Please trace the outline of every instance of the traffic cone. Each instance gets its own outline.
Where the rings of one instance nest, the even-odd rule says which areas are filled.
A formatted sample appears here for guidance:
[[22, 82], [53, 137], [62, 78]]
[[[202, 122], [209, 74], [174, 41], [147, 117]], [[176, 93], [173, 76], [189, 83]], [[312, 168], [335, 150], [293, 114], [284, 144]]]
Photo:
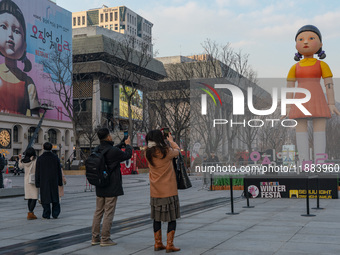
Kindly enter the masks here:
[[9, 173], [8, 168], [7, 166], [6, 174], [8, 174]]

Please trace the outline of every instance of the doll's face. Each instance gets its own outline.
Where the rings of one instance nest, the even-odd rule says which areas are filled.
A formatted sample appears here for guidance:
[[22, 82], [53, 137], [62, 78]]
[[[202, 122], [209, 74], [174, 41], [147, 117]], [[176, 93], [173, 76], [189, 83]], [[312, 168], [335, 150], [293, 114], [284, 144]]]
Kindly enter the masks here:
[[316, 53], [322, 46], [322, 44], [318, 36], [318, 35], [313, 32], [309, 31], [307, 31], [299, 34], [296, 40], [296, 48], [300, 54], [304, 55], [304, 56], [308, 55], [312, 55]]
[[24, 31], [21, 25], [17, 19], [11, 14], [7, 13], [0, 14], [0, 51], [5, 58], [16, 59], [20, 59], [23, 55], [26, 49], [26, 43], [24, 39]]

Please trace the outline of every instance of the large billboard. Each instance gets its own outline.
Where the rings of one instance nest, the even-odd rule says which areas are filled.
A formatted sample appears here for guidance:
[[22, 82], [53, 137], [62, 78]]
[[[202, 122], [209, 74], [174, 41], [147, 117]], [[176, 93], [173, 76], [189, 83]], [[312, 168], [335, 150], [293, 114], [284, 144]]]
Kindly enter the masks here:
[[64, 74], [66, 87], [71, 92], [72, 52], [72, 13], [47, 0], [0, 0], [0, 112], [23, 115], [34, 116], [39, 114], [39, 108], [41, 104], [53, 105], [53, 110], [47, 111], [45, 118], [59, 120], [69, 120], [61, 113], [66, 111], [56, 92], [60, 85], [50, 73], [46, 67], [46, 63], [53, 64], [52, 57], [59, 53], [62, 58], [70, 58], [68, 71], [64, 70]]

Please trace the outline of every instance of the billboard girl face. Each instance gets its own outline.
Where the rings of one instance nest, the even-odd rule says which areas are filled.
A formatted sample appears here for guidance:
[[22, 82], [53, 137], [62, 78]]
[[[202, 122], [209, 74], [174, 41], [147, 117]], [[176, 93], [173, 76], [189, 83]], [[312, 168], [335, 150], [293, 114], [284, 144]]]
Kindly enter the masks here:
[[24, 18], [19, 8], [11, 1], [3, 0], [1, 4], [0, 23], [0, 52], [4, 57], [9, 59], [18, 60], [22, 58], [26, 50], [27, 45], [26, 42], [26, 31]]

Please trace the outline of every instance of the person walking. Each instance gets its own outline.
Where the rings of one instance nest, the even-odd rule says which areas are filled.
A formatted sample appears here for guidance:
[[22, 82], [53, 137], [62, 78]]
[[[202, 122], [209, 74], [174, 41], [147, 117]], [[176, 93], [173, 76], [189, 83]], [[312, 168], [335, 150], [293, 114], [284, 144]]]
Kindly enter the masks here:
[[[153, 226], [155, 243], [154, 248], [155, 251], [166, 249], [166, 252], [175, 252], [181, 250], [175, 247], [173, 243], [176, 227], [176, 219], [180, 217], [180, 208], [178, 195], [177, 184], [173, 163], [173, 159], [179, 155], [179, 147], [173, 140], [173, 138], [170, 133], [166, 139], [160, 130], [152, 130], [147, 134], [146, 139], [147, 147], [145, 152], [148, 164], [150, 169], [149, 173], [150, 185], [150, 194], [151, 216], [153, 220]], [[168, 222], [167, 237], [167, 243], [166, 248], [162, 242], [162, 237], [161, 222]], [[169, 140], [170, 146], [166, 144], [165, 139]]]
[[[107, 128], [102, 128], [97, 131], [97, 135], [100, 141], [100, 145], [95, 148], [100, 153], [106, 150], [104, 157], [107, 168], [107, 174], [109, 175], [110, 181], [109, 185], [102, 187], [96, 187], [96, 208], [93, 219], [92, 230], [92, 245], [109, 246], [118, 244], [110, 239], [110, 232], [117, 202], [118, 196], [124, 195], [122, 184], [122, 177], [120, 169], [120, 162], [130, 159], [132, 155], [132, 147], [130, 146], [131, 142], [129, 137], [123, 142], [116, 146], [115, 146], [109, 131]], [[100, 225], [102, 218], [103, 220], [102, 229], [100, 238]], [[120, 150], [125, 144], [125, 151]]]
[[34, 177], [36, 173], [36, 152], [32, 147], [28, 147], [25, 153], [25, 157], [22, 159], [21, 153], [19, 156], [19, 162], [18, 164], [21, 169], [24, 169], [24, 184], [25, 200], [28, 200], [28, 211], [27, 220], [33, 220], [37, 219], [36, 214], [35, 216], [34, 211], [38, 197], [38, 190], [35, 185], [34, 178]]
[[3, 172], [2, 174], [4, 167], [5, 169], [6, 162], [5, 158], [1, 153], [0, 156], [0, 188], [4, 188], [3, 179]]
[[60, 162], [58, 156], [52, 152], [52, 145], [49, 141], [43, 144], [44, 152], [41, 156], [38, 157], [36, 164], [36, 176], [35, 183], [37, 188], [40, 188], [40, 193], [41, 203], [43, 207], [42, 219], [50, 219], [51, 215], [51, 203], [52, 205], [52, 218], [57, 219], [59, 215], [61, 210], [59, 201], [59, 197], [58, 186], [63, 186], [62, 176]]

